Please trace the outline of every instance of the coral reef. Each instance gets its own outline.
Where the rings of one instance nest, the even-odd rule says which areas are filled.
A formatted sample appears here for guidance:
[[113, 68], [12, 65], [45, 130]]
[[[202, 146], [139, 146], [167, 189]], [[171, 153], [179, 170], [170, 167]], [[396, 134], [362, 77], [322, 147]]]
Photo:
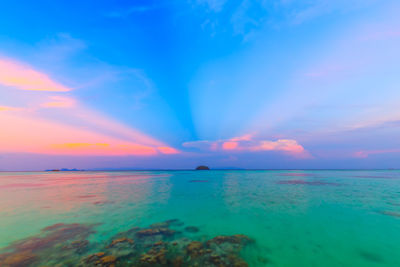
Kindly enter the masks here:
[[254, 241], [245, 235], [234, 235], [230, 236], [222, 235], [216, 236], [210, 239], [194, 240], [183, 234], [190, 232], [190, 236], [198, 236], [192, 234], [200, 231], [196, 226], [190, 226], [180, 229], [185, 224], [177, 219], [167, 221], [156, 223], [144, 228], [134, 227], [123, 232], [117, 234], [107, 241], [96, 242], [89, 242], [88, 238], [90, 234], [94, 233], [94, 225], [72, 224], [57, 224], [44, 228], [40, 234], [14, 243], [5, 249], [0, 255], [0, 265], [6, 267], [29, 266], [55, 266], [106, 267], [133, 266], [139, 267], [158, 266], [172, 266], [176, 267], [193, 266], [216, 266], [220, 267], [229, 266], [241, 267], [248, 266], [240, 254], [243, 247], [250, 244]]

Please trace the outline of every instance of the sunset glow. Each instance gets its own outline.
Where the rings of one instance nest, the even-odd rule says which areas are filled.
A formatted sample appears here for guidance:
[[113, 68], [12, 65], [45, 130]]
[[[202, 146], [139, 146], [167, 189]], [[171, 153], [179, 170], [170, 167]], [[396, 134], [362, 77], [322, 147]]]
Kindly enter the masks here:
[[[202, 163], [217, 168], [396, 168], [400, 159], [399, 127], [400, 79], [398, 67], [400, 60], [399, 3], [395, 1], [331, 1], [313, 0], [306, 3], [299, 1], [207, 1], [186, 2], [100, 3], [83, 5], [58, 3], [50, 12], [33, 5], [23, 6], [21, 15], [15, 14], [14, 4], [5, 5], [0, 12], [0, 98], [0, 170], [25, 170], [23, 162], [30, 162], [29, 169], [39, 170], [55, 168], [54, 164], [87, 169], [98, 168], [191, 168]], [[21, 16], [30, 23], [29, 29], [21, 25]], [[74, 14], [74, 24], [69, 20], [67, 14]]]
[[349, 266], [353, 267], [400, 266], [400, 47], [400, 0], [154, 0], [110, 1], [42, 0], [28, 1], [2, 0], [0, 6], [0, 267], [78, 266], [117, 267], [267, 267]]

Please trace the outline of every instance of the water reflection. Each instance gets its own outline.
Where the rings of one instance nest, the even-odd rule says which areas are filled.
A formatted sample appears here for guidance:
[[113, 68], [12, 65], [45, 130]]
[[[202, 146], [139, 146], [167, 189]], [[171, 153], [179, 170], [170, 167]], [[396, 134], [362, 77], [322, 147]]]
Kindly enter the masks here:
[[[129, 220], [134, 216], [142, 216], [146, 214], [152, 201], [165, 201], [168, 197], [170, 189], [163, 180], [168, 180], [169, 174], [152, 174], [144, 172], [129, 173], [125, 172], [65, 172], [49, 173], [34, 172], [21, 174], [13, 173], [0, 173], [0, 215], [1, 219], [0, 236], [0, 246], [20, 238], [29, 233], [37, 231], [51, 223], [64, 222], [89, 222], [114, 221], [104, 219], [108, 216], [113, 215], [118, 217], [129, 211], [133, 215], [124, 217]], [[24, 223], [28, 220], [32, 226], [28, 230]], [[15, 233], [11, 234], [7, 229], [16, 229]]]
[[[286, 266], [300, 265], [309, 266], [316, 262], [318, 266], [338, 266], [343, 263], [337, 259], [351, 259], [352, 266], [368, 266], [378, 259], [390, 266], [400, 266], [399, 260], [392, 257], [400, 248], [398, 241], [400, 237], [399, 219], [400, 209], [400, 185], [397, 181], [399, 171], [214, 171], [202, 172], [182, 171], [174, 172], [86, 172], [0, 173], [0, 247], [5, 247], [13, 241], [37, 236], [44, 227], [56, 224], [93, 226], [96, 233], [90, 235], [81, 243], [67, 242], [67, 247], [75, 249], [85, 245], [87, 240], [91, 247], [107, 247], [113, 239], [123, 238], [119, 233], [131, 233], [133, 239], [138, 228], [154, 233], [172, 233], [163, 229], [162, 222], [178, 220], [185, 224], [171, 229], [180, 233], [176, 235], [206, 245], [208, 241], [219, 235], [231, 236], [237, 234], [243, 234], [256, 241], [254, 246], [246, 248], [241, 252], [244, 259], [252, 266], [263, 266], [267, 265]], [[147, 259], [152, 259], [160, 250], [154, 250]], [[135, 260], [141, 259], [133, 255]], [[187, 246], [187, 241], [181, 243]]]

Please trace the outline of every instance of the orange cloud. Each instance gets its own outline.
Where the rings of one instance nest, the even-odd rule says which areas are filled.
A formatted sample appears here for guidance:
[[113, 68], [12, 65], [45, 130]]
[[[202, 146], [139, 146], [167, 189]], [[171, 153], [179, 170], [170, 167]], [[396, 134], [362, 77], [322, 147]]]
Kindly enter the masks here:
[[7, 106], [0, 106], [0, 112], [3, 111], [18, 111], [22, 109], [20, 108], [13, 107]]
[[254, 151], [277, 151], [281, 152], [297, 157], [306, 158], [311, 156], [296, 140], [288, 139], [279, 139], [275, 141], [263, 140], [254, 140], [252, 135], [244, 135], [246, 136], [237, 137], [225, 140], [209, 141], [203, 141], [187, 142], [182, 145], [188, 147], [197, 148], [202, 150], [213, 151], [225, 151], [238, 152], [245, 151], [249, 152]]
[[[15, 108], [8, 106], [0, 106], [0, 152], [21, 153], [32, 153], [70, 155], [141, 155], [176, 154], [181, 152], [139, 131], [84, 107], [73, 98], [65, 96], [49, 96], [49, 93], [70, 91], [71, 89], [52, 80], [45, 74], [14, 60], [0, 58], [0, 85], [14, 87], [21, 90], [34, 90], [51, 92], [44, 94], [48, 101], [42, 101], [43, 94], [37, 94], [21, 100], [29, 102], [25, 105], [30, 108]], [[55, 108], [59, 109], [55, 115], [51, 109]], [[51, 120], [45, 118], [53, 118]]]
[[115, 140], [114, 143], [70, 143], [56, 144], [50, 145], [50, 149], [48, 153], [53, 154], [60, 154], [83, 155], [154, 155], [158, 153], [155, 148], [134, 143], [122, 142]]
[[71, 89], [60, 84], [54, 81], [49, 77], [45, 74], [38, 71], [28, 66], [16, 61], [8, 59], [0, 59], [0, 84], [7, 86], [14, 87], [21, 90], [46, 91], [50, 91], [61, 92], [70, 91]]
[[59, 96], [50, 96], [52, 97], [48, 97], [53, 101], [46, 102], [41, 105], [41, 107], [48, 108], [67, 108], [74, 107], [76, 103], [75, 99], [67, 97]]
[[[63, 155], [111, 155], [115, 156], [132, 155], [150, 156], [150, 155], [179, 153], [180, 152], [157, 141], [162, 146], [153, 146], [149, 144], [138, 143], [138, 139], [130, 141], [103, 134], [86, 127], [79, 127], [42, 119], [29, 114], [0, 112], [0, 124], [4, 126], [0, 132], [0, 152], [13, 153], [33, 153]], [[149, 137], [149, 140], [154, 140]]]
[[57, 147], [66, 148], [70, 148], [74, 149], [75, 148], [79, 148], [95, 147], [99, 147], [106, 148], [110, 146], [109, 144], [105, 143], [96, 143], [92, 144], [88, 143], [66, 143], [68, 144], [54, 145]]

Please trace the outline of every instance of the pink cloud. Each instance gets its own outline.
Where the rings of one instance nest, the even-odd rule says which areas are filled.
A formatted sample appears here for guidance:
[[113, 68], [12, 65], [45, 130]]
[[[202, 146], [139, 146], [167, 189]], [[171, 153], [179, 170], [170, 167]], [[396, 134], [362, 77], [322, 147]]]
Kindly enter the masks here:
[[[22, 102], [26, 102], [23, 108], [16, 108], [9, 106], [0, 106], [0, 123], [3, 127], [0, 131], [0, 152], [15, 153], [33, 153], [57, 155], [143, 155], [143, 156], [164, 154], [168, 155], [182, 152], [154, 138], [91, 109], [86, 108], [73, 97], [68, 96], [52, 95], [56, 92], [70, 91], [71, 89], [50, 79], [47, 75], [36, 70], [15, 60], [0, 58], [0, 85], [10, 86], [22, 90], [29, 90], [48, 91], [40, 94], [30, 95], [25, 98], [27, 92], [23, 93]], [[53, 108], [57, 108], [57, 114], [53, 114]]]
[[296, 140], [286, 139], [279, 139], [276, 141], [260, 141], [258, 146], [251, 147], [251, 150], [263, 150], [267, 151], [271, 150], [280, 151], [284, 151], [289, 153], [298, 154], [305, 152], [305, 149], [299, 144], [298, 144]]
[[170, 147], [165, 146], [163, 147], [157, 147], [158, 151], [159, 151], [163, 154], [176, 154], [180, 153], [177, 149]]
[[392, 153], [400, 153], [400, 149], [388, 149], [384, 150], [368, 150], [358, 151], [353, 154], [354, 157], [359, 158], [367, 158], [371, 155], [381, 154]]
[[237, 142], [227, 141], [228, 142], [223, 142], [222, 144], [222, 148], [225, 150], [233, 150], [237, 148], [238, 147], [238, 143]]
[[[5, 126], [0, 132], [0, 152], [11, 153], [31, 153], [57, 155], [109, 155], [113, 156], [134, 155], [148, 156], [160, 154], [175, 154], [180, 152], [166, 145], [161, 142], [132, 130], [135, 135], [131, 135], [130, 138], [119, 138], [104, 132], [100, 128], [86, 127], [48, 120], [38, 117], [36, 113], [18, 112], [0, 112], [0, 124]], [[106, 125], [113, 126], [118, 124], [104, 119], [102, 125]], [[92, 116], [93, 120], [101, 121], [103, 118]], [[113, 130], [126, 129], [121, 126]], [[70, 116], [73, 117], [73, 112]]]
[[72, 98], [68, 97], [58, 96], [51, 96], [49, 97], [51, 101], [46, 102], [42, 104], [41, 103], [41, 107], [48, 108], [70, 108], [75, 106], [76, 104], [76, 100]]
[[29, 66], [13, 60], [2, 58], [4, 59], [0, 59], [0, 84], [16, 88], [22, 90], [45, 91], [49, 91], [62, 92], [69, 91], [72, 89], [54, 81], [47, 75], [43, 73], [36, 70]]
[[238, 137], [231, 138], [230, 141], [248, 141], [252, 140], [252, 136], [251, 134], [248, 134]]
[[229, 139], [224, 140], [210, 141], [201, 141], [187, 142], [183, 144], [184, 147], [188, 147], [195, 148], [202, 150], [211, 151], [222, 151], [241, 152], [270, 151], [276, 151], [281, 152], [297, 157], [304, 158], [308, 158], [312, 156], [308, 153], [296, 140], [288, 139], [279, 139], [275, 141], [265, 140], [256, 140], [250, 135], [244, 135], [246, 136], [237, 137]]

